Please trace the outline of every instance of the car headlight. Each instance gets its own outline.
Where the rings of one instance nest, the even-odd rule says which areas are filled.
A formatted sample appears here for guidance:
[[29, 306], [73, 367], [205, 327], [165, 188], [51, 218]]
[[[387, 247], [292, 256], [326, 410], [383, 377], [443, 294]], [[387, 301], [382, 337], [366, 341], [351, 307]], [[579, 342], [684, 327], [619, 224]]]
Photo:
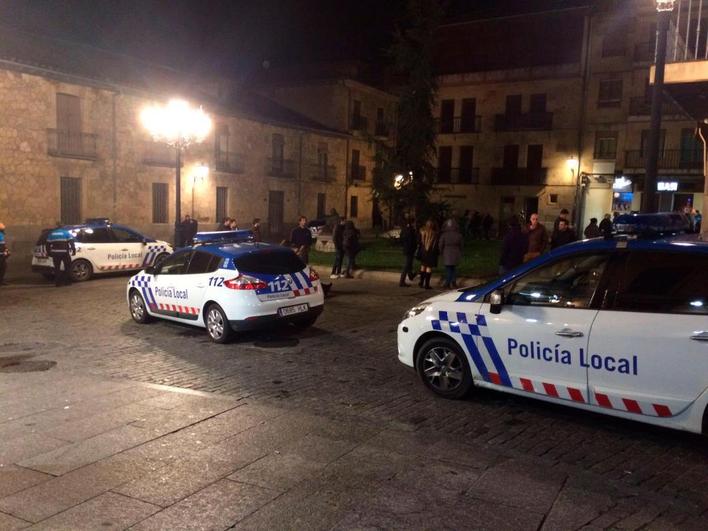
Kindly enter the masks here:
[[430, 305], [431, 304], [423, 304], [416, 306], [408, 310], [404, 313], [403, 319], [414, 317], [420, 314], [427, 309]]

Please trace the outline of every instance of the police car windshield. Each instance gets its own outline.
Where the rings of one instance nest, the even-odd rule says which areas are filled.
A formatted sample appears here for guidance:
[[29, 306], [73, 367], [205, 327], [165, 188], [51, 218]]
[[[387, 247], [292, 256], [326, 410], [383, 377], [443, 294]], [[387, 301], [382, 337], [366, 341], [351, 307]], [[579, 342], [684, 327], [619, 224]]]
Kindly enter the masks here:
[[288, 249], [269, 249], [247, 254], [234, 258], [234, 265], [240, 272], [268, 274], [274, 275], [292, 273], [300, 271], [304, 269], [305, 265], [293, 252]]

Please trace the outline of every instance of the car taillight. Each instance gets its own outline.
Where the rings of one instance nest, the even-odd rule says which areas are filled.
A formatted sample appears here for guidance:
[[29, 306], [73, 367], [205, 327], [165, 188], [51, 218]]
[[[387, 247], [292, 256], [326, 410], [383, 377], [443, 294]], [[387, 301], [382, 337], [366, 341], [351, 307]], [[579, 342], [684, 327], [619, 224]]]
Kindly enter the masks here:
[[246, 275], [240, 275], [232, 279], [224, 281], [224, 285], [229, 289], [242, 290], [254, 290], [263, 289], [267, 287], [265, 282], [257, 278]]
[[309, 277], [310, 281], [314, 282], [315, 281], [319, 280], [320, 278], [318, 274], [315, 270], [311, 268], [310, 270]]

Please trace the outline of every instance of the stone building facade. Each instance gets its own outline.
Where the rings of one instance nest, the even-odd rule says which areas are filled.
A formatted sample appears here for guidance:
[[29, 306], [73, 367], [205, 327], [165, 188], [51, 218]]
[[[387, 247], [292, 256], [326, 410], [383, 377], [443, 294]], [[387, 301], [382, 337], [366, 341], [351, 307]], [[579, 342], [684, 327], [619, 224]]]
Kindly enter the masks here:
[[181, 211], [198, 219], [202, 230], [214, 229], [222, 216], [235, 217], [241, 227], [249, 227], [254, 218], [261, 218], [263, 233], [277, 239], [287, 234], [301, 213], [311, 219], [326, 215], [334, 208], [338, 213], [351, 212], [352, 197], [359, 196], [357, 221], [363, 226], [371, 226], [370, 192], [365, 179], [351, 181], [351, 152], [359, 145], [362, 175], [370, 174], [371, 153], [354, 133], [315, 121], [259, 95], [234, 93], [234, 87], [218, 80], [180, 91], [178, 83], [149, 84], [141, 87], [41, 66], [30, 61], [6, 60], [0, 55], [0, 219], [7, 225], [10, 247], [20, 261], [26, 261], [41, 229], [61, 223], [80, 222], [87, 218], [104, 217], [131, 226], [150, 236], [171, 241], [175, 218], [175, 150], [153, 142], [139, 121], [140, 112], [148, 103], [162, 103], [173, 96], [184, 96], [194, 105], [202, 105], [213, 121], [213, 130], [203, 143], [187, 147], [182, 156], [181, 177]]
[[[590, 219], [614, 211], [639, 210], [642, 196], [650, 103], [649, 69], [654, 57], [655, 7], [650, 0], [635, 0], [624, 2], [608, 2], [592, 7], [552, 11], [518, 17], [502, 16], [445, 25], [440, 29], [438, 63], [440, 68], [438, 103], [434, 111], [439, 120], [437, 196], [461, 210], [476, 209], [503, 220], [513, 214], [539, 212], [542, 222], [551, 223], [563, 207], [576, 214], [576, 222], [584, 227]], [[696, 123], [670, 100], [664, 107], [662, 148], [659, 156], [660, 210], [705, 207], [702, 145], [695, 136]], [[484, 40], [488, 33], [496, 38]]]

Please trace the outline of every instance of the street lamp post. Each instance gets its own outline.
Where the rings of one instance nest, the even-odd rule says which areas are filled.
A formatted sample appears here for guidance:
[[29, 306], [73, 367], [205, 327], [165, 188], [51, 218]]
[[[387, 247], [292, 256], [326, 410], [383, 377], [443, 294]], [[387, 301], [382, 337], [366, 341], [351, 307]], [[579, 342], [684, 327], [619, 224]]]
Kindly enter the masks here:
[[642, 200], [643, 205], [642, 212], [654, 212], [658, 211], [657, 196], [657, 183], [658, 163], [664, 78], [667, 42], [667, 34], [671, 13], [674, 8], [674, 0], [657, 0], [656, 4], [657, 14], [657, 30], [654, 84], [652, 92], [650, 129], [647, 142], [647, 155], [645, 173], [644, 192]]
[[174, 147], [176, 151], [176, 165], [175, 182], [176, 186], [175, 199], [175, 222], [174, 243], [177, 248], [183, 244], [181, 224], [181, 165], [182, 151], [190, 144], [202, 142], [210, 132], [212, 125], [211, 119], [201, 108], [197, 109], [192, 108], [185, 100], [172, 99], [165, 105], [152, 105], [143, 109], [140, 116], [141, 122], [154, 140]]

